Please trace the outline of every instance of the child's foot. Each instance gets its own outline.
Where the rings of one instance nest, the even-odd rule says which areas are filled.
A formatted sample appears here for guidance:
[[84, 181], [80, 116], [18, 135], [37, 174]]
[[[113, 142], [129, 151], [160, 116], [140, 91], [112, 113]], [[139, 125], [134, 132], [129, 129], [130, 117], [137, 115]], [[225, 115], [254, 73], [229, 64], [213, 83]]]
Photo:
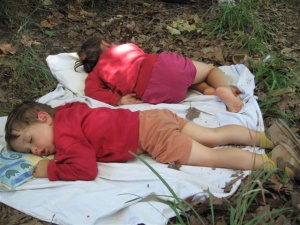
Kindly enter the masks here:
[[296, 151], [284, 142], [280, 142], [271, 152], [266, 155], [272, 160], [272, 161], [276, 163], [277, 167], [285, 172], [289, 177], [293, 177], [297, 180], [300, 180], [300, 158]]
[[280, 142], [283, 141], [293, 148], [297, 151], [298, 151], [298, 155], [300, 156], [300, 141], [295, 135], [284, 121], [280, 119], [276, 119], [278, 120], [275, 120], [271, 127], [266, 130], [265, 132], [267, 137], [276, 145]]
[[233, 112], [238, 112], [242, 109], [243, 105], [243, 103], [239, 98], [234, 95], [229, 87], [220, 87], [216, 88], [216, 96], [217, 96], [226, 104], [228, 111]]
[[242, 93], [236, 86], [232, 86], [231, 84], [230, 88], [232, 92], [235, 96], [237, 96]]

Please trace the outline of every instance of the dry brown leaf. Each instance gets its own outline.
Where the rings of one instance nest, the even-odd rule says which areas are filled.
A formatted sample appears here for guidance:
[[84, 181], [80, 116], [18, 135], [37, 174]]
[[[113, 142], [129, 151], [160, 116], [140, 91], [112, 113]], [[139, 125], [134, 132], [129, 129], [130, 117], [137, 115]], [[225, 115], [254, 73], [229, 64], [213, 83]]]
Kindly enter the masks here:
[[79, 34], [78, 33], [74, 31], [70, 31], [68, 34], [68, 38], [73, 38], [78, 37]]
[[[270, 206], [268, 205], [264, 205], [266, 206], [261, 206], [256, 209], [258, 210], [256, 210], [259, 215], [264, 214], [265, 214], [264, 219], [263, 217], [263, 221], [267, 222], [268, 221], [272, 218], [271, 217]], [[263, 222], [262, 222], [261, 224], [267, 224]]]
[[131, 31], [135, 30], [136, 26], [136, 25], [135, 21], [130, 21], [130, 22], [126, 24], [126, 28], [127, 28]]
[[81, 16], [89, 17], [93, 17], [92, 18], [98, 15], [96, 14], [98, 13], [93, 13], [85, 11], [86, 10], [81, 10], [80, 13]]
[[292, 204], [292, 206], [299, 210], [300, 213], [300, 193], [295, 191], [291, 191], [293, 192], [290, 192]]
[[97, 31], [94, 29], [89, 29], [85, 32], [87, 36], [89, 36], [95, 33]]
[[56, 19], [60, 19], [64, 18], [64, 15], [63, 14], [58, 12], [55, 12], [51, 15], [47, 16], [47, 19], [50, 20]]
[[186, 118], [190, 120], [192, 120], [199, 117], [200, 113], [200, 110], [196, 109], [198, 108], [193, 107], [189, 107], [188, 111], [186, 115]]
[[206, 218], [202, 217], [201, 218], [201, 222], [196, 216], [192, 214], [189, 219], [190, 219], [190, 224], [193, 225], [199, 225], [199, 224], [203, 225], [207, 225], [211, 224]]
[[1, 50], [3, 55], [5, 55], [12, 54], [12, 55], [16, 53], [16, 48], [15, 48], [8, 43], [3, 43], [5, 44], [0, 44], [0, 50]]
[[37, 41], [33, 41], [30, 37], [26, 35], [22, 35], [21, 38], [21, 43], [26, 46], [29, 47], [33, 45], [37, 46], [41, 45], [41, 43]]
[[225, 187], [223, 188], [224, 192], [225, 193], [229, 193], [231, 191], [232, 187], [238, 180], [242, 179], [244, 175], [239, 173], [235, 173], [237, 174], [233, 174], [232, 177], [236, 177], [235, 178], [231, 180], [232, 181], [226, 183]]
[[224, 64], [224, 61], [222, 49], [218, 47], [206, 47], [208, 48], [203, 48], [202, 51], [206, 57], [207, 58], [214, 60], [221, 63], [222, 64]]
[[44, 21], [41, 21], [39, 25], [41, 26], [39, 27], [45, 28], [52, 29], [56, 26], [58, 25], [58, 24], [51, 22], [47, 20], [42, 20]]
[[76, 11], [73, 15], [73, 13], [69, 13], [68, 16], [69, 19], [73, 21], [79, 21], [83, 20], [83, 17], [82, 16], [78, 16], [78, 14]]
[[176, 162], [172, 162], [168, 163], [168, 168], [175, 169], [176, 170], [180, 170], [181, 165], [179, 164], [174, 163]]
[[278, 218], [273, 224], [280, 225], [291, 225], [291, 221], [287, 218], [286, 217], [285, 215], [280, 215]]

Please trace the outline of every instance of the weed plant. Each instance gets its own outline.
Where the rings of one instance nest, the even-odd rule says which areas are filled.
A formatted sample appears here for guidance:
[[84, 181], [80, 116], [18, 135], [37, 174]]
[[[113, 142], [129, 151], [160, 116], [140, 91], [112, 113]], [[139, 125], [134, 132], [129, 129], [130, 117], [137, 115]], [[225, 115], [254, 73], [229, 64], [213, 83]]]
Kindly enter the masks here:
[[14, 87], [18, 89], [18, 92], [22, 93], [26, 93], [32, 97], [30, 98], [35, 98], [43, 93], [46, 93], [53, 90], [57, 83], [55, 79], [48, 68], [45, 61], [40, 59], [39, 57], [31, 47], [26, 47], [17, 67], [15, 68]]
[[262, 21], [262, 17], [258, 14], [257, 5], [257, 1], [251, 0], [246, 0], [242, 1], [236, 1], [236, 3], [227, 3], [215, 4], [207, 10], [203, 17], [204, 22], [198, 25], [204, 29], [208, 32], [209, 36], [229, 36], [233, 40], [232, 44], [241, 43], [240, 48], [246, 48], [250, 51], [255, 52], [259, 52], [266, 49], [269, 43], [272, 42], [274, 35], [270, 26]]
[[[277, 117], [282, 118], [287, 121], [289, 121], [293, 118], [291, 116], [292, 112], [287, 110], [288, 111], [283, 111], [279, 108], [273, 107], [281, 98], [284, 93], [294, 92], [300, 99], [300, 93], [296, 91], [300, 89], [300, 85], [298, 81], [300, 77], [300, 73], [295, 68], [289, 69], [284, 66], [285, 61], [283, 57], [278, 57], [266, 62], [261, 61], [255, 62], [249, 57], [249, 63], [256, 80], [256, 86], [260, 86], [260, 89], [264, 90], [265, 96], [258, 99], [258, 102], [262, 112], [265, 117], [270, 117], [275, 118]], [[261, 97], [260, 93], [257, 94]]]
[[[261, 167], [257, 169], [252, 171], [245, 182], [242, 182], [241, 186], [240, 191], [236, 197], [234, 206], [230, 205], [228, 206], [229, 212], [229, 219], [228, 224], [233, 225], [256, 225], [261, 224], [265, 218], [269, 218], [276, 219], [281, 215], [288, 212], [292, 212], [294, 210], [290, 208], [273, 209], [272, 211], [259, 214], [250, 219], [245, 217], [246, 214], [250, 209], [253, 202], [259, 194], [261, 195], [265, 205], [265, 196], [269, 192], [263, 188], [263, 185], [272, 174], [273, 176], [275, 172], [278, 172], [276, 168], [266, 173]], [[168, 183], [164, 179], [154, 168], [139, 156], [131, 152], [130, 153], [143, 163], [155, 174], [171, 193], [171, 196], [164, 196], [167, 197], [172, 197], [174, 200], [174, 202], [169, 202], [169, 206], [174, 212], [176, 216], [176, 225], [190, 225], [189, 215], [194, 214], [201, 224], [205, 224], [200, 216], [191, 204], [184, 200], [179, 198]], [[208, 189], [208, 195], [210, 206], [211, 223], [215, 225], [215, 216], [214, 207], [211, 194]], [[129, 201], [129, 202], [141, 199], [138, 195], [137, 197]], [[189, 210], [189, 212], [185, 211]]]
[[276, 168], [272, 170], [267, 173], [262, 169], [258, 169], [251, 172], [246, 181], [242, 184], [241, 190], [238, 194], [237, 198], [235, 199], [236, 203], [235, 207], [230, 206], [230, 225], [244, 225], [244, 224], [248, 225], [261, 224], [264, 218], [270, 217], [270, 218], [274, 219], [284, 213], [291, 211], [293, 209], [287, 208], [277, 209], [257, 215], [251, 219], [245, 222], [245, 217], [246, 213], [250, 208], [256, 198], [258, 194], [261, 194], [265, 205], [266, 204], [265, 199], [265, 195], [269, 192], [262, 187], [264, 183], [270, 176], [276, 172]]

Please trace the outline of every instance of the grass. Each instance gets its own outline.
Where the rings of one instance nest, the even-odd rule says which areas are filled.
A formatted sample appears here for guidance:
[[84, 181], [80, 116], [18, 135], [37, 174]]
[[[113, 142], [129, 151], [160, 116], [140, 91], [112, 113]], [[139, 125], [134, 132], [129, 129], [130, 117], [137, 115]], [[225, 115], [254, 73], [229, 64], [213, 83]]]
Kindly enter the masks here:
[[[36, 89], [45, 88], [49, 87], [54, 84], [55, 84], [56, 80], [55, 79], [51, 73], [44, 60], [41, 60], [37, 54], [35, 53], [34, 49], [30, 47], [26, 47], [24, 51], [24, 54], [20, 63], [17, 67], [17, 71], [16, 71], [18, 75], [17, 79], [24, 80], [26, 80], [30, 86]], [[36, 76], [32, 76], [33, 73]]]
[[234, 43], [241, 43], [240, 48], [246, 48], [250, 51], [255, 52], [259, 52], [267, 49], [267, 45], [274, 39], [274, 34], [270, 26], [264, 22], [262, 22], [263, 18], [258, 12], [257, 8], [258, 6], [258, 2], [254, 0], [245, 0], [241, 1], [235, 1], [238, 3], [229, 3], [215, 4], [207, 10], [203, 17], [203, 22], [198, 25], [204, 29], [209, 30], [208, 34], [211, 36], [230, 36], [233, 40], [232, 44], [228, 47], [234, 47]]
[[[12, 36], [11, 40], [5, 40], [18, 50], [15, 55], [8, 55], [0, 58], [0, 67], [5, 74], [8, 74], [9, 79], [7, 89], [15, 90], [14, 95], [22, 99], [33, 100], [43, 95], [48, 92], [53, 90], [57, 83], [55, 79], [48, 68], [44, 58], [42, 59], [35, 50], [34, 46], [29, 43], [23, 43], [23, 45], [19, 45], [21, 39], [23, 41], [23, 35], [30, 38], [30, 30], [37, 27], [34, 18], [40, 16], [38, 11], [41, 6], [41, 1], [35, 0], [29, 2], [13, 0], [14, 1], [4, 0], [0, 6], [0, 25], [4, 25], [9, 28], [14, 28], [15, 32]], [[1, 115], [7, 112], [0, 110]]]
[[[230, 219], [228, 224], [233, 225], [257, 225], [262, 223], [265, 218], [269, 218], [276, 219], [281, 215], [290, 212], [295, 211], [291, 208], [287, 208], [275, 209], [262, 213], [258, 213], [252, 218], [245, 218], [246, 213], [251, 210], [251, 206], [259, 194], [261, 195], [265, 205], [265, 195], [269, 193], [268, 191], [263, 188], [263, 184], [267, 181], [270, 176], [277, 172], [277, 169], [273, 169], [266, 173], [261, 167], [259, 169], [251, 171], [251, 174], [248, 176], [246, 181], [241, 184], [241, 187], [236, 198], [234, 208], [232, 205], [228, 205], [229, 217]], [[131, 152], [129, 152], [148, 167], [160, 180], [170, 192], [171, 196], [162, 196], [164, 197], [173, 198], [175, 202], [169, 202], [169, 207], [173, 210], [176, 217], [175, 222], [171, 222], [170, 224], [188, 225], [192, 224], [189, 218], [192, 214], [197, 218], [200, 224], [206, 224], [197, 211], [191, 204], [184, 200], [179, 198], [172, 188], [160, 174], [149, 164], [138, 155]], [[210, 206], [211, 220], [211, 224], [216, 224], [215, 218], [214, 205], [212, 200], [213, 198], [212, 194], [208, 191], [208, 197]], [[137, 201], [142, 198], [138, 196], [134, 196], [137, 197], [127, 202]]]
[[258, 215], [249, 220], [245, 220], [245, 215], [251, 206], [253, 202], [256, 198], [258, 194], [261, 194], [265, 205], [266, 204], [265, 199], [265, 194], [269, 192], [263, 188], [263, 185], [271, 175], [275, 173], [277, 169], [274, 169], [266, 173], [261, 169], [251, 172], [247, 179], [243, 184], [239, 193], [236, 199], [236, 203], [235, 207], [230, 206], [230, 224], [235, 225], [240, 225], [245, 224], [249, 225], [256, 224], [261, 224], [262, 220], [268, 216], [274, 219], [281, 215], [283, 213], [293, 210], [289, 208], [277, 209], [273, 210], [269, 212], [262, 213], [262, 214], [258, 213]]
[[36, 97], [53, 90], [57, 83], [57, 82], [51, 73], [44, 60], [41, 60], [32, 47], [25, 47], [22, 55], [18, 59], [18, 65], [12, 65], [14, 72], [14, 76], [12, 82], [12, 87], [16, 89], [20, 94], [21, 92], [23, 96], [26, 92], [26, 96], [31, 99], [36, 98]]
[[300, 85], [298, 81], [300, 74], [295, 68], [289, 69], [284, 66], [285, 61], [283, 57], [278, 57], [266, 62], [260, 61], [256, 63], [250, 58], [249, 59], [250, 66], [255, 77], [256, 82], [256, 86], [260, 86], [260, 89], [265, 90], [264, 93], [257, 93], [261, 98], [257, 99], [264, 117], [270, 117], [274, 118], [278, 117], [284, 119], [285, 121], [296, 120], [300, 118], [292, 118], [292, 110], [283, 110], [273, 106], [280, 101], [283, 95], [293, 95], [297, 98], [300, 98], [300, 93], [296, 91], [299, 90]]

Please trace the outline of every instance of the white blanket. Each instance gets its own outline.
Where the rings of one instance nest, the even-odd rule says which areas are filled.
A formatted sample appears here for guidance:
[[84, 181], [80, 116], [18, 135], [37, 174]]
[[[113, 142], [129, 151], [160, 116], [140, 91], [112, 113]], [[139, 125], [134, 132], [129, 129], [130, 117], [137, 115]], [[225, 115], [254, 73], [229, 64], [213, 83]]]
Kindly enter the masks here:
[[[99, 173], [95, 181], [62, 182], [64, 181], [51, 182], [46, 179], [32, 179], [16, 188], [16, 191], [0, 191], [0, 201], [27, 214], [42, 220], [62, 225], [117, 224], [139, 224], [139, 223], [160, 225], [167, 224], [169, 218], [176, 215], [169, 206], [167, 200], [174, 201], [169, 191], [153, 172], [139, 160], [135, 159], [125, 163], [98, 163]], [[205, 96], [193, 91], [189, 92], [186, 99], [181, 104], [162, 104], [154, 105], [146, 104], [121, 106], [133, 110], [143, 110], [155, 108], [167, 108], [184, 118], [189, 107], [194, 107], [201, 111], [199, 117], [192, 121], [205, 126], [212, 127], [228, 124], [238, 124], [246, 126], [252, 129], [264, 130], [261, 112], [253, 94], [254, 86], [254, 77], [244, 65], [231, 66], [220, 67], [225, 72], [229, 83], [235, 85], [244, 93], [240, 96], [245, 105], [239, 114], [227, 112], [224, 104], [215, 96]], [[168, 165], [158, 163], [147, 156], [142, 156], [165, 180], [172, 188], [179, 198], [184, 199], [192, 196], [194, 201], [202, 201], [207, 195], [208, 190], [216, 197], [229, 197], [236, 191], [242, 180], [236, 176], [245, 177], [249, 171], [244, 172], [227, 169], [217, 169], [187, 166], [181, 166], [179, 170], [168, 168]], [[38, 101], [55, 106], [74, 101], [84, 101], [92, 107], [113, 107], [106, 104], [72, 92], [60, 83], [54, 91], [42, 97]], [[0, 117], [0, 149], [5, 145], [3, 136], [6, 117]], [[229, 192], [225, 193], [223, 188], [231, 181], [237, 179]], [[259, 151], [249, 146], [245, 149]]]

